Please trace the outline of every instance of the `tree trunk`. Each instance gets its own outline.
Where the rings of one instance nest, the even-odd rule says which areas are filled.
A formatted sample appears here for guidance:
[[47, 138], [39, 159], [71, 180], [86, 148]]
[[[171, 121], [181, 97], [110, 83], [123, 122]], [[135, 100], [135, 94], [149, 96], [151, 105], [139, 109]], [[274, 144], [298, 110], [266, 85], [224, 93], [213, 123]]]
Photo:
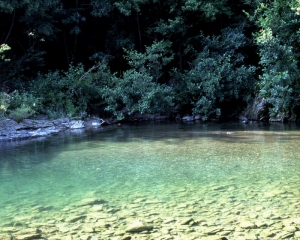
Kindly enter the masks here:
[[63, 32], [64, 44], [65, 50], [65, 54], [67, 66], [69, 66], [70, 62], [69, 50], [68, 47], [67, 40], [66, 31], [64, 28]]
[[183, 67], [182, 58], [182, 54], [181, 47], [179, 44], [179, 53], [180, 67], [180, 71], [183, 71]]
[[74, 44], [74, 48], [71, 61], [73, 64], [75, 61], [77, 51], [78, 39], [78, 34], [76, 34], [75, 37]]
[[142, 38], [140, 26], [139, 18], [139, 14], [140, 13], [136, 12], [136, 16], [138, 29], [139, 41], [140, 48], [140, 52], [142, 52]]

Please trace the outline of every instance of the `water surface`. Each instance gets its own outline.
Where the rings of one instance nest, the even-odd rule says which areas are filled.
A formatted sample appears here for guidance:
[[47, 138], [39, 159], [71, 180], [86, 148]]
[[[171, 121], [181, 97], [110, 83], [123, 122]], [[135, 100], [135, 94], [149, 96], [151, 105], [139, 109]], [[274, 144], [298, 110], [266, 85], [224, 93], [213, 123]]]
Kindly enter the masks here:
[[0, 227], [12, 227], [27, 228], [34, 223], [49, 222], [54, 224], [64, 223], [67, 217], [77, 211], [82, 213], [88, 210], [78, 210], [78, 202], [88, 198], [102, 199], [113, 209], [112, 216], [118, 216], [118, 212], [125, 209], [136, 212], [135, 218], [145, 218], [145, 214], [154, 211], [159, 219], [188, 216], [214, 219], [215, 226], [222, 225], [222, 219], [232, 219], [223, 226], [237, 226], [239, 218], [256, 221], [295, 219], [300, 217], [299, 201], [300, 193], [300, 149], [299, 145], [300, 131], [296, 125], [284, 125], [280, 124], [264, 125], [260, 124], [244, 125], [238, 123], [216, 124], [189, 124], [175, 123], [169, 124], [162, 123], [142, 125], [123, 125], [102, 130], [88, 131], [80, 131], [37, 140], [6, 143], [0, 143]]

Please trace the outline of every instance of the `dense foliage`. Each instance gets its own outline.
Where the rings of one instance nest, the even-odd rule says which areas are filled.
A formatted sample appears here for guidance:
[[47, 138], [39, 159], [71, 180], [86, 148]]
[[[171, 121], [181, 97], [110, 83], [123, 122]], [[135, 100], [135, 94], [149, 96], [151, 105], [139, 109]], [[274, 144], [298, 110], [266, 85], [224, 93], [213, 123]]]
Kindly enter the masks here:
[[0, 0], [1, 31], [0, 40], [0, 117], [11, 117], [19, 121], [38, 113], [43, 113], [52, 118], [66, 116], [75, 117], [91, 114], [113, 116], [122, 119], [124, 114], [147, 113], [174, 113], [200, 115], [203, 120], [214, 117], [238, 116], [256, 96], [262, 99], [267, 103], [269, 117], [282, 118], [297, 118], [300, 114], [299, 48], [300, 38], [300, 4], [298, 0], [287, 1], [245, 0], [236, 1], [226, 0], [180, 0], [176, 1], [146, 0], [88, 0], [67, 1], [63, 0], [17, 0], [8, 1]]

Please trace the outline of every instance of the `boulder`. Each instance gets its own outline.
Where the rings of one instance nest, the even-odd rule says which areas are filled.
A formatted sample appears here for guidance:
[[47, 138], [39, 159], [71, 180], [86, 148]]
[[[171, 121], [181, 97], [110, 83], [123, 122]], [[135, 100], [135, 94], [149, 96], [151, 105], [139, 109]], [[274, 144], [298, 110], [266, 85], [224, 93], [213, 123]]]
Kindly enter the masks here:
[[47, 120], [33, 120], [25, 119], [19, 123], [15, 121], [10, 119], [7, 119], [0, 122], [0, 141], [11, 140], [23, 139], [27, 138], [42, 137], [53, 134], [58, 133], [60, 130], [56, 128], [54, 124], [51, 121]]
[[56, 128], [61, 129], [65, 129], [69, 127], [69, 125], [70, 119], [68, 118], [60, 118], [62, 119], [57, 119], [53, 121], [52, 121]]
[[93, 118], [86, 120], [84, 123], [85, 128], [97, 128], [101, 126], [102, 124], [106, 123], [103, 119], [99, 118]]
[[191, 121], [195, 121], [195, 117], [193, 116], [185, 116], [181, 119], [184, 121], [190, 122]]
[[259, 96], [256, 96], [252, 102], [248, 105], [243, 115], [245, 117], [250, 120], [259, 121], [260, 121], [264, 120], [268, 118], [268, 108], [264, 98], [260, 98]]
[[6, 119], [1, 121], [0, 122], [0, 134], [5, 134], [7, 132], [15, 131], [19, 129], [20, 128], [18, 123], [15, 121], [11, 119]]
[[19, 123], [19, 127], [22, 129], [35, 129], [46, 128], [53, 127], [54, 125], [51, 121], [47, 120], [38, 120], [24, 119]]

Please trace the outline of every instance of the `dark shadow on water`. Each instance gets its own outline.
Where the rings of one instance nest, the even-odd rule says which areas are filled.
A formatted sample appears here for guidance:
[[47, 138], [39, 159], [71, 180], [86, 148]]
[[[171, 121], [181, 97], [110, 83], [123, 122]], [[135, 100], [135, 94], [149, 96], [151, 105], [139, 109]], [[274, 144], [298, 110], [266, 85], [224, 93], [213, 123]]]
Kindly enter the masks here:
[[[66, 148], [70, 144], [84, 141], [88, 141], [93, 132], [89, 130], [75, 129], [51, 136], [19, 140], [17, 141], [12, 141], [0, 142], [0, 170], [4, 167], [12, 169], [24, 169], [37, 164], [50, 160]], [[100, 128], [96, 130], [99, 133], [113, 132], [118, 128], [115, 126], [109, 126], [105, 128]]]

